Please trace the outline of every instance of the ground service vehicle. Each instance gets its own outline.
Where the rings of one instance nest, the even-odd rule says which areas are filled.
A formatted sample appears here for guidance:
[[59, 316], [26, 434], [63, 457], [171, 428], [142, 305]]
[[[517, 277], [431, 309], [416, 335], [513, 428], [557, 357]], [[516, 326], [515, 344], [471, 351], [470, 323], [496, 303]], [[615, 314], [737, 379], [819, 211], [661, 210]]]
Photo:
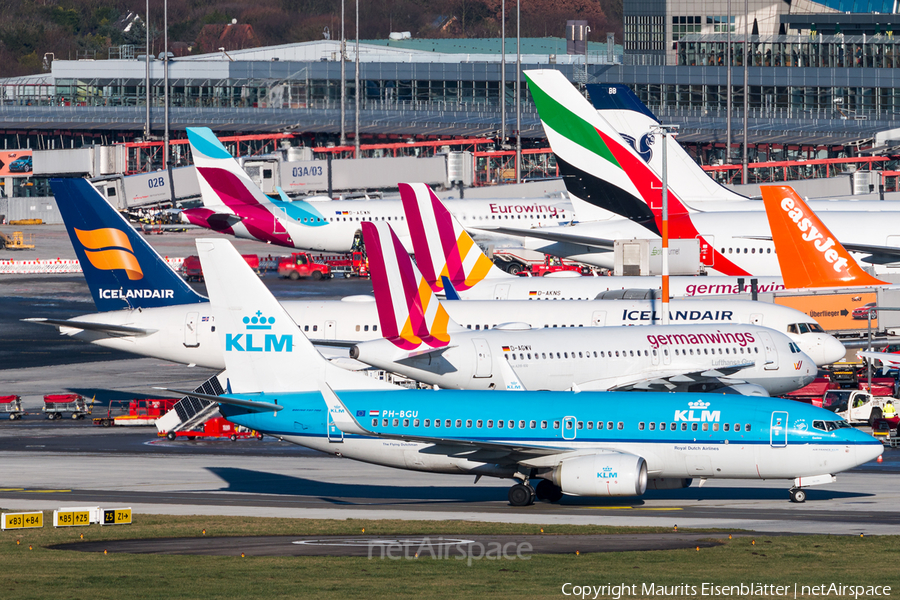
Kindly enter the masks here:
[[872, 426], [875, 420], [882, 417], [883, 408], [887, 401], [894, 401], [891, 396], [875, 396], [866, 391], [858, 390], [830, 390], [825, 393], [822, 407], [835, 413], [851, 423], [867, 423]]
[[291, 256], [283, 259], [278, 264], [278, 275], [283, 278], [288, 278], [292, 280], [296, 280], [309, 277], [315, 280], [319, 280], [333, 277], [332, 270], [330, 265], [316, 262], [309, 253], [302, 252], [298, 253], [292, 253]]

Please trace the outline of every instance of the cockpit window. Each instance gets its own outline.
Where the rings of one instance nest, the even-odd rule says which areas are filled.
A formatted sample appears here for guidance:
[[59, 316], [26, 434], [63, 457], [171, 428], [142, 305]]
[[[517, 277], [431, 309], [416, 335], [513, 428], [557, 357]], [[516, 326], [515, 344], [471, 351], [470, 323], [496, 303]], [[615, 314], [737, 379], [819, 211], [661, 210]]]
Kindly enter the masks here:
[[810, 332], [817, 333], [824, 333], [824, 329], [817, 323], [809, 323], [806, 325], [808, 325]]
[[790, 349], [792, 353], [799, 353], [802, 351], [801, 350], [798, 345], [794, 342], [790, 342], [789, 345]]
[[798, 326], [795, 324], [792, 324], [788, 325], [787, 330], [789, 333], [798, 334]]
[[844, 428], [849, 428], [850, 424], [845, 420], [841, 419], [836, 421], [813, 421], [812, 428], [824, 431], [829, 432]]
[[800, 334], [805, 334], [810, 332], [809, 327], [807, 323], [801, 323], [798, 325]]

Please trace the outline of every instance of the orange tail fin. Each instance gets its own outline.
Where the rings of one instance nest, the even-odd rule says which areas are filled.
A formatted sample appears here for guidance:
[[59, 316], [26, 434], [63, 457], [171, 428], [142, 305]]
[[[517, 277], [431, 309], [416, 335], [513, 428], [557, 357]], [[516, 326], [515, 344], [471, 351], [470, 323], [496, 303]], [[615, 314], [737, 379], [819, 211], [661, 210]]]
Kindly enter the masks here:
[[864, 271], [803, 200], [790, 186], [762, 186], [761, 190], [784, 283], [788, 289], [803, 288], [861, 286], [874, 286], [887, 284]]

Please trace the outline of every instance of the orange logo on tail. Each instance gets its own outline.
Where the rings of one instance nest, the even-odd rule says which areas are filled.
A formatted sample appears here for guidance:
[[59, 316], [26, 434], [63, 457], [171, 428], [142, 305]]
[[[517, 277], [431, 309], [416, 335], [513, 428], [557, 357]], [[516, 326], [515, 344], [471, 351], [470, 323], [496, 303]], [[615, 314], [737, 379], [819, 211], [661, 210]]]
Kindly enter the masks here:
[[762, 186], [761, 190], [778, 259], [785, 285], [788, 289], [805, 288], [884, 285], [884, 283], [865, 272], [803, 200], [788, 186]]
[[76, 236], [85, 249], [88, 260], [96, 269], [105, 270], [124, 269], [130, 280], [142, 280], [143, 274], [127, 235], [118, 229], [110, 228], [103, 228], [89, 231], [75, 229]]

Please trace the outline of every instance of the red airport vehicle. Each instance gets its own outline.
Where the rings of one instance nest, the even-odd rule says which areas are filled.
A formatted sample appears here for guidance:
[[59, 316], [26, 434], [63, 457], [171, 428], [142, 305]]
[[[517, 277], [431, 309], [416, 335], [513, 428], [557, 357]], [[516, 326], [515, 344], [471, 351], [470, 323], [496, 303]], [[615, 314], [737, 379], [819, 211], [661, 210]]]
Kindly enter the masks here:
[[574, 272], [580, 274], [586, 274], [582, 266], [570, 262], [566, 262], [559, 258], [546, 255], [543, 263], [533, 263], [525, 266], [518, 274], [520, 276], [526, 276], [541, 277], [546, 276], [552, 273], [568, 271]]
[[228, 421], [223, 417], [214, 417], [203, 423], [200, 429], [187, 430], [181, 431], [159, 432], [159, 437], [165, 437], [169, 440], [172, 441], [178, 438], [185, 438], [190, 441], [200, 438], [210, 438], [214, 439], [223, 438], [228, 438], [232, 441], [254, 438], [262, 440], [264, 436], [260, 433], [232, 423]]
[[139, 399], [110, 401], [106, 416], [93, 418], [94, 425], [109, 427], [114, 425], [119, 426], [131, 426], [154, 425], [157, 419], [173, 408], [175, 401], [170, 398], [161, 398], [159, 399]]
[[331, 266], [325, 263], [318, 262], [310, 254], [303, 252], [293, 253], [288, 257], [281, 259], [278, 264], [277, 271], [280, 277], [295, 280], [302, 278], [311, 278], [315, 280], [319, 280], [332, 277], [333, 275]]
[[[203, 275], [199, 256], [193, 255], [185, 258], [182, 264], [181, 273], [186, 281], [203, 281]], [[260, 261], [257, 255], [248, 254], [242, 256], [249, 266], [259, 275], [260, 270]]]
[[14, 420], [21, 419], [24, 414], [21, 404], [21, 397], [17, 395], [8, 395], [4, 396], [0, 396], [0, 412], [4, 412], [8, 414], [10, 420]]
[[328, 265], [331, 269], [332, 277], [342, 275], [345, 279], [352, 276], [363, 277], [368, 277], [368, 262], [363, 252], [359, 251], [355, 251], [350, 253], [344, 254], [324, 256], [316, 256], [312, 257], [315, 261]]
[[83, 396], [76, 394], [52, 394], [43, 396], [44, 404], [42, 411], [48, 415], [48, 419], [53, 420], [57, 420], [63, 418], [64, 414], [70, 412], [72, 419], [80, 420], [91, 414], [93, 406], [93, 399], [89, 406]]

